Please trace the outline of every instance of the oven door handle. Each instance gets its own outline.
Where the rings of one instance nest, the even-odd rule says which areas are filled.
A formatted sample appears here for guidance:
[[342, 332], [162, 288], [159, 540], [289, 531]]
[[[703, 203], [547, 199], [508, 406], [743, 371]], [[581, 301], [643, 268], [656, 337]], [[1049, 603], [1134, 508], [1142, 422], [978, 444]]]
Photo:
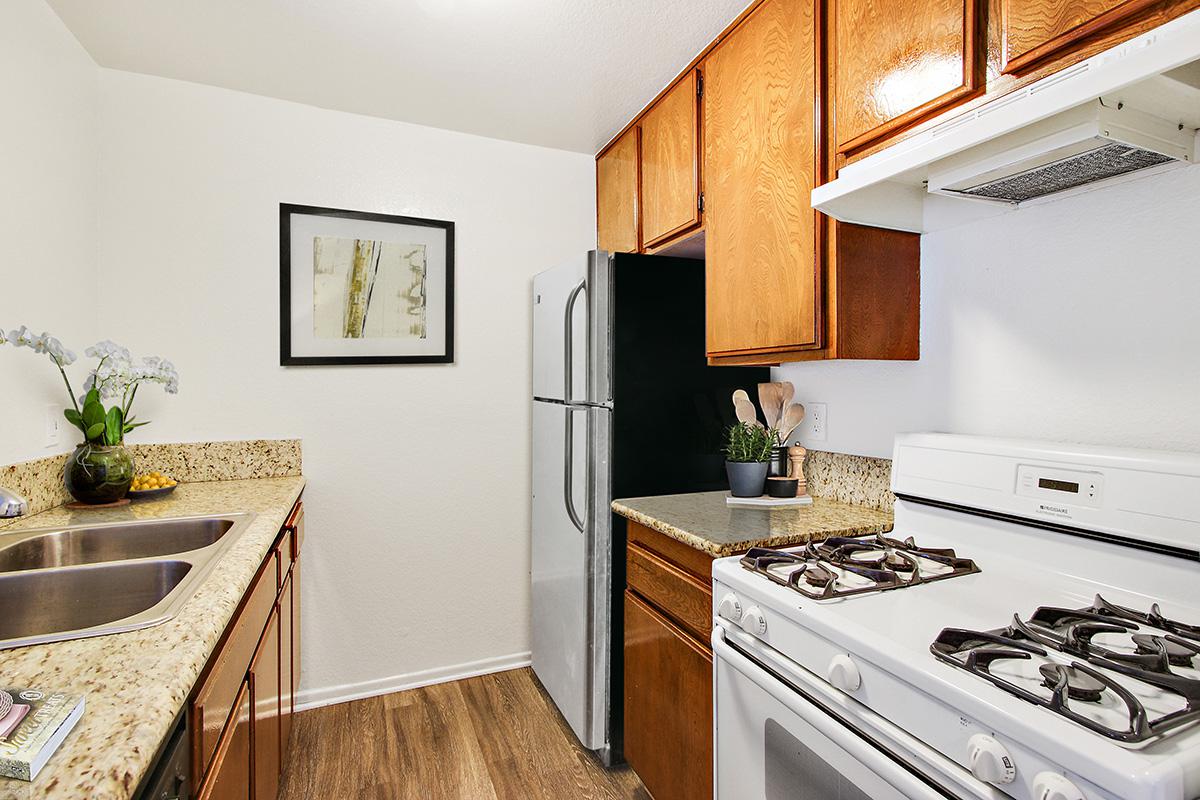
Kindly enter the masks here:
[[[919, 778], [866, 738], [856, 732], [832, 713], [800, 692], [771, 677], [766, 669], [774, 669], [804, 692], [809, 692], [818, 699], [823, 693], [812, 678], [799, 674], [776, 659], [763, 659], [773, 662], [765, 669], [726, 641], [727, 632], [718, 624], [712, 634], [713, 654], [759, 687], [908, 798], [915, 800], [941, 800], [956, 796], [938, 788]], [[983, 797], [1005, 797], [989, 787], [979, 786], [983, 791], [975, 795]]]

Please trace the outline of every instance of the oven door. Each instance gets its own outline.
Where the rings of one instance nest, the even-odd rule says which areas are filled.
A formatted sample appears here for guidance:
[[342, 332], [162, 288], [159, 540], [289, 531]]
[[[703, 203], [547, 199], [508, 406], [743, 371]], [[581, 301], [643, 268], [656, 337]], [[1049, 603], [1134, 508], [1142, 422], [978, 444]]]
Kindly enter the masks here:
[[[914, 741], [893, 749], [857, 729], [819, 702], [821, 697], [837, 691], [818, 679], [740, 632], [727, 632], [719, 625], [714, 631], [714, 783], [716, 800], [942, 800], [966, 797], [1003, 798], [1008, 796], [977, 781], [953, 762], [932, 766], [927, 762], [934, 752]], [[928, 751], [915, 756], [913, 747]], [[947, 780], [945, 772], [960, 773]]]

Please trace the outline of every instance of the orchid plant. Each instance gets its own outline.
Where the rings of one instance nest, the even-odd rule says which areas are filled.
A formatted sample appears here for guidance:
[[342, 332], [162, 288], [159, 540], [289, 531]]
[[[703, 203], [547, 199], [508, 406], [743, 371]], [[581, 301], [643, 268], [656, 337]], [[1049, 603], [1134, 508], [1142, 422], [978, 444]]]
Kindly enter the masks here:
[[0, 345], [10, 344], [16, 347], [28, 347], [36, 353], [47, 355], [62, 375], [72, 406], [63, 410], [66, 420], [80, 430], [88, 444], [109, 446], [122, 445], [125, 434], [149, 422], [134, 420], [132, 407], [139, 386], [144, 383], [160, 384], [167, 394], [178, 393], [178, 373], [170, 361], [157, 357], [144, 357], [136, 365], [128, 349], [106, 340], [85, 349], [85, 357], [99, 359], [83, 384], [84, 394], [77, 397], [65, 369], [77, 361], [76, 354], [63, 346], [60, 340], [48, 333], [34, 335], [25, 325], [6, 333], [0, 327]]

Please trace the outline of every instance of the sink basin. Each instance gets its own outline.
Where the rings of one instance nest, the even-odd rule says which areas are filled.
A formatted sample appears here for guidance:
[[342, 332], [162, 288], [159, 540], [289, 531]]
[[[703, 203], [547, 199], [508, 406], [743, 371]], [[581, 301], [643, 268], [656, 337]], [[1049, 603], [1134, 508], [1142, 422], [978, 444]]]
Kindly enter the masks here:
[[165, 620], [159, 615], [143, 620], [137, 619], [156, 606], [181, 584], [193, 567], [184, 561], [160, 560], [43, 571], [32, 571], [0, 575], [0, 605], [5, 611], [0, 616], [0, 638], [7, 640], [30, 640], [51, 641], [65, 631], [77, 631], [123, 621], [120, 630], [128, 630]]
[[254, 517], [249, 514], [227, 514], [210, 516], [57, 527], [0, 534], [0, 649], [131, 631], [159, 624], [173, 618], [195, 593], [225, 551], [239, 538]]
[[192, 518], [65, 529], [28, 537], [6, 547], [0, 541], [0, 572], [36, 569], [165, 556], [191, 551], [212, 545], [234, 527], [235, 520], [227, 518]]

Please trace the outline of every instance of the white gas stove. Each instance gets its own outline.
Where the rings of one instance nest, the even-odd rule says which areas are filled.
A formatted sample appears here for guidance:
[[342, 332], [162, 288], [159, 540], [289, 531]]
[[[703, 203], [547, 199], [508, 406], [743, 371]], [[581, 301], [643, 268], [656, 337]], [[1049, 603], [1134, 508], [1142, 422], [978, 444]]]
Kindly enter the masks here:
[[1193, 800], [1200, 798], [1200, 483], [1200, 457], [924, 434], [897, 438], [892, 487], [898, 498], [894, 531], [886, 537], [860, 537], [718, 560], [714, 565], [716, 798], [855, 800], [974, 798], [1035, 800]]

